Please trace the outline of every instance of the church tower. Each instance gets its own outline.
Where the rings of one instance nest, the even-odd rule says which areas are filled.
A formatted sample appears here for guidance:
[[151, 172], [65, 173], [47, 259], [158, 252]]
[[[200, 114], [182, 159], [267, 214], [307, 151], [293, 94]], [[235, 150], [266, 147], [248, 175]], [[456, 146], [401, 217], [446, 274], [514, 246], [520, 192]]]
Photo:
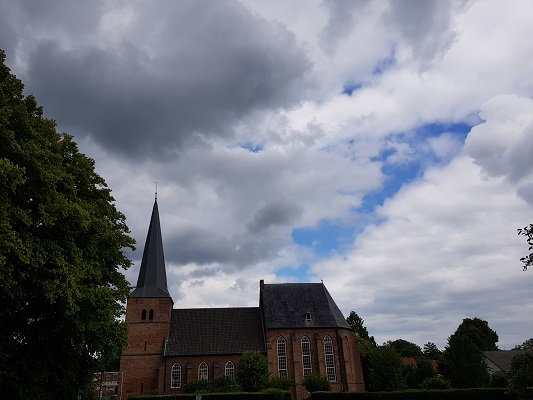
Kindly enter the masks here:
[[165, 342], [169, 335], [171, 317], [173, 306], [173, 301], [168, 291], [157, 199], [156, 195], [136, 288], [132, 292], [127, 301], [125, 320], [128, 326], [128, 347], [123, 351], [120, 363], [120, 383], [119, 387], [120, 399], [125, 399], [132, 394], [163, 392], [162, 386], [164, 377], [163, 360]]

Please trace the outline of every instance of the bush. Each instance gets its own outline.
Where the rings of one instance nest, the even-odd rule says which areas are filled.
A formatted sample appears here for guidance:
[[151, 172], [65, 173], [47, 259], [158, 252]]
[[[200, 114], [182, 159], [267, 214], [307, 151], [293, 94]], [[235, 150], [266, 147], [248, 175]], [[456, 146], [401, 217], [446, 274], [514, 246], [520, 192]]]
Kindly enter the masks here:
[[304, 379], [303, 385], [308, 392], [325, 391], [329, 391], [331, 390], [329, 381], [327, 377], [316, 374], [308, 374]]
[[248, 392], [255, 392], [259, 391], [265, 387], [268, 381], [268, 362], [265, 356], [257, 352], [248, 352], [243, 354], [237, 369], [237, 373], [236, 375], [237, 381], [240, 385], [243, 391]]
[[332, 392], [317, 392], [311, 393], [311, 400], [429, 400], [427, 399], [436, 400], [516, 400], [516, 396], [507, 393], [505, 389], [501, 388], [475, 388], [471, 389], [430, 390], [408, 390], [388, 392], [344, 392], [340, 393]]
[[211, 393], [222, 393], [237, 392], [241, 391], [241, 387], [232, 377], [228, 376], [221, 375], [216, 377], [208, 383], [208, 391]]
[[494, 388], [506, 388], [509, 384], [509, 377], [506, 373], [500, 372], [496, 373], [493, 373], [491, 377], [490, 386]]
[[189, 380], [184, 386], [183, 388], [185, 393], [206, 393], [208, 390], [208, 381], [206, 380]]
[[291, 392], [287, 390], [283, 390], [278, 388], [268, 388], [264, 390], [261, 393], [268, 395], [268, 400], [291, 400]]
[[451, 387], [451, 382], [444, 378], [440, 376], [433, 376], [435, 377], [428, 378], [423, 381], [420, 386], [420, 389], [429, 390], [443, 390], [450, 389]]
[[424, 379], [420, 385], [420, 389], [429, 390], [440, 390], [451, 389], [452, 385], [449, 380], [445, 379], [441, 376], [435, 376], [431, 378]]
[[273, 388], [285, 390], [290, 390], [291, 388], [294, 384], [293, 380], [289, 378], [276, 377], [269, 379], [268, 386], [269, 388]]

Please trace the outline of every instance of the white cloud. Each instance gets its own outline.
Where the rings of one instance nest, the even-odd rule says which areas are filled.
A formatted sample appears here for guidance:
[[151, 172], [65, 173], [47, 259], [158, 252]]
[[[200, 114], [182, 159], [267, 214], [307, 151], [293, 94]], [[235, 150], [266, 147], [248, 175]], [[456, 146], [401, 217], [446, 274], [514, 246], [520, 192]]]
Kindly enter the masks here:
[[[64, 1], [0, 3], [0, 47], [7, 50], [8, 63], [62, 129], [74, 135], [82, 150], [95, 159], [98, 172], [106, 179], [138, 242], [135, 267], [126, 276], [134, 284], [153, 201], [154, 182], [159, 180], [159, 201], [170, 287], [178, 306], [257, 305], [259, 278], [272, 282], [300, 278], [298, 267], [311, 265], [309, 280], [322, 279], [345, 313], [356, 310], [380, 342], [401, 337], [421, 344], [433, 340], [441, 346], [465, 316], [486, 318], [508, 347], [523, 342], [531, 333], [530, 273], [523, 273], [518, 260], [527, 249], [515, 229], [529, 223], [533, 201], [532, 154], [533, 41], [532, 4], [526, 0], [508, 5], [498, 1], [459, 2], [328, 1], [268, 2], [121, 1], [103, 0], [70, 7]], [[290, 235], [295, 228], [318, 227], [323, 219], [340, 224], [357, 237], [351, 247], [342, 246], [319, 258], [313, 247], [297, 246]], [[447, 131], [428, 137], [411, 135], [419, 127], [428, 124], [446, 126], [458, 122], [475, 125], [463, 145], [463, 136]], [[421, 166], [420, 178], [409, 184], [400, 175], [384, 176], [380, 168], [413, 163]], [[380, 191], [392, 176], [401, 190], [379, 205]], [[364, 213], [355, 212], [364, 200], [371, 203]], [[346, 84], [354, 86], [351, 96], [341, 93]], [[292, 267], [295, 276], [276, 274]], [[381, 155], [388, 151], [394, 151], [385, 161]]]

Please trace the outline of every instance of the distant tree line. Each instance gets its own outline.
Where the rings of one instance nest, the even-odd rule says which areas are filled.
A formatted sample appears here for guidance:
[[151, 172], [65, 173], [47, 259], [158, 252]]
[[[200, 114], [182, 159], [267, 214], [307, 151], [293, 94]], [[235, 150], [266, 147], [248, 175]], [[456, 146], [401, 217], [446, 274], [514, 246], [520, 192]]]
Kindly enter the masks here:
[[[533, 385], [533, 353], [514, 357], [510, 374], [497, 374], [489, 375], [483, 352], [497, 350], [498, 334], [490, 328], [488, 322], [478, 318], [465, 318], [457, 329], [448, 339], [448, 343], [442, 351], [432, 342], [428, 342], [421, 348], [417, 344], [401, 339], [387, 342], [380, 346], [369, 333], [362, 318], [352, 311], [347, 319], [359, 344], [366, 388], [369, 391], [392, 391], [408, 389], [434, 389], [496, 387], [507, 387], [517, 394], [524, 393], [525, 388]], [[521, 345], [517, 345], [515, 349], [533, 350], [533, 338], [527, 340]]]

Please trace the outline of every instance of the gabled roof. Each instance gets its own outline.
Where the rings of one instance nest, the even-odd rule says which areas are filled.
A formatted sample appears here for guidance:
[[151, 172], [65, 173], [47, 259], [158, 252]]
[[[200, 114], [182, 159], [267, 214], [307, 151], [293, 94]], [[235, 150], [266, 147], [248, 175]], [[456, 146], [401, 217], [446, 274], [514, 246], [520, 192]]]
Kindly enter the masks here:
[[267, 329], [280, 328], [307, 328], [311, 327], [320, 328], [345, 328], [350, 329], [349, 325], [327, 290], [323, 283], [301, 283], [267, 284], [261, 283], [260, 302]]
[[174, 309], [172, 313], [169, 338], [165, 350], [165, 356], [185, 356], [204, 355], [241, 354], [248, 351], [265, 352], [265, 341], [260, 309], [255, 307], [253, 308], [211, 308], [189, 309]]
[[492, 372], [503, 372], [508, 373], [511, 369], [511, 362], [513, 357], [517, 355], [531, 353], [531, 350], [498, 350], [494, 351], [482, 351], [487, 361], [488, 366], [491, 368]]
[[144, 249], [142, 261], [137, 283], [135, 290], [131, 293], [130, 297], [148, 297], [153, 298], [170, 297], [167, 287], [166, 273], [160, 224], [157, 201], [157, 198], [154, 203], [150, 224]]

